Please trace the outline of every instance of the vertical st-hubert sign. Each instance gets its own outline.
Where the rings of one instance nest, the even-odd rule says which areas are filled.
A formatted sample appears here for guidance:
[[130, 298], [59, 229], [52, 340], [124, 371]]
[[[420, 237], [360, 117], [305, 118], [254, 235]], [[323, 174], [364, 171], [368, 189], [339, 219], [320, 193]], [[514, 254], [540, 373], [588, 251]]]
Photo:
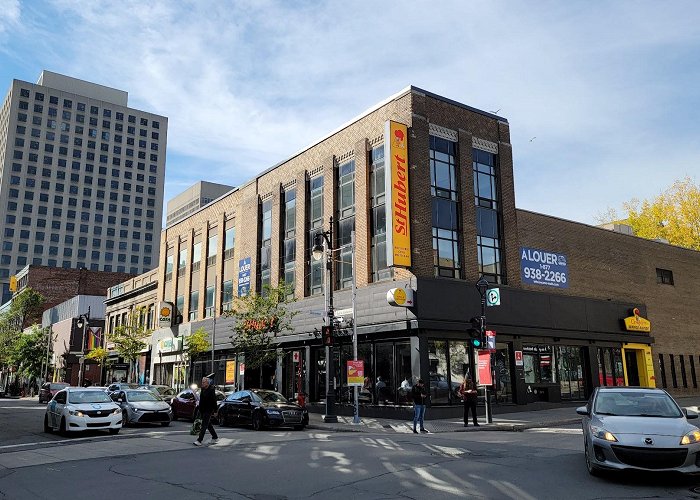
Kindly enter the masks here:
[[385, 176], [387, 219], [387, 265], [392, 266], [398, 266], [411, 267], [411, 259], [409, 200], [409, 175], [408, 170], [407, 125], [392, 121], [387, 121], [385, 127], [384, 143], [385, 151], [385, 160], [388, 168]]

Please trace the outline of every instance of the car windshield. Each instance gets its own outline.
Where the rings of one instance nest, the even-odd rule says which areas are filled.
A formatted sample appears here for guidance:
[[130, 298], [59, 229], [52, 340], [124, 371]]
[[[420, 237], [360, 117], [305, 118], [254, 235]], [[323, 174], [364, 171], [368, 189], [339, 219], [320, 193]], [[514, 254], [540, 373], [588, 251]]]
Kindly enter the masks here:
[[50, 390], [61, 390], [69, 386], [67, 385], [69, 384], [61, 383], [51, 383], [50, 386]]
[[107, 403], [112, 402], [108, 395], [104, 392], [99, 390], [92, 390], [90, 391], [73, 391], [69, 392], [68, 399], [68, 403], [78, 404], [95, 403]]
[[677, 406], [671, 398], [666, 393], [655, 393], [636, 391], [600, 391], [596, 399], [594, 412], [600, 415], [623, 416], [651, 417], [680, 418], [682, 414]]
[[156, 401], [160, 401], [161, 399], [150, 391], [143, 390], [141, 391], [127, 391], [126, 393], [128, 401], [133, 402]]
[[273, 391], [258, 390], [253, 392], [264, 402], [271, 403], [286, 403], [287, 399], [281, 394]]

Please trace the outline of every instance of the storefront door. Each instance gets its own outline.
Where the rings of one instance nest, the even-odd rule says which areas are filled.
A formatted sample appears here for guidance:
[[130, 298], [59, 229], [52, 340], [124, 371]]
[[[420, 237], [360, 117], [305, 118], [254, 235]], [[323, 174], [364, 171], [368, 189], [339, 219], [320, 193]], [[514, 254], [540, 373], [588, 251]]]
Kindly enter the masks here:
[[629, 386], [652, 387], [656, 387], [656, 384], [651, 349], [650, 345], [640, 344], [624, 344], [622, 350], [624, 354], [624, 375]]
[[629, 386], [638, 386], [640, 385], [636, 353], [634, 350], [625, 350], [625, 360], [626, 368], [627, 382]]

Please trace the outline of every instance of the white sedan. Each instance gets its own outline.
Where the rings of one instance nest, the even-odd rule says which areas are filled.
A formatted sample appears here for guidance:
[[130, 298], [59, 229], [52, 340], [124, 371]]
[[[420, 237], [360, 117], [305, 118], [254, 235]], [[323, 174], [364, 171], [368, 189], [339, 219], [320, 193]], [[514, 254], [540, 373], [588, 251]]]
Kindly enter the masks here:
[[47, 405], [44, 421], [44, 432], [51, 432], [57, 430], [62, 434], [79, 431], [92, 430], [109, 430], [110, 434], [118, 434], [122, 426], [122, 410], [103, 390], [91, 388], [69, 387], [58, 392]]

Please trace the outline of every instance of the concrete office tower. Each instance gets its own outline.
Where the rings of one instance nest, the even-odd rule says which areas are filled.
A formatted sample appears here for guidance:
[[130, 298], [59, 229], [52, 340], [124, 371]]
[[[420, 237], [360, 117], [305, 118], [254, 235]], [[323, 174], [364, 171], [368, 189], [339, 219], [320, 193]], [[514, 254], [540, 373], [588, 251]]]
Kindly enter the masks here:
[[0, 110], [0, 196], [2, 247], [0, 255], [0, 281], [3, 304], [8, 298], [9, 277], [29, 264], [138, 274], [158, 265], [165, 170], [167, 118], [128, 107], [128, 96], [126, 92], [43, 70], [37, 84], [14, 79]]
[[219, 184], [203, 181], [199, 181], [167, 202], [166, 221], [166, 226], [170, 226], [176, 223], [225, 194], [234, 189], [232, 186]]

